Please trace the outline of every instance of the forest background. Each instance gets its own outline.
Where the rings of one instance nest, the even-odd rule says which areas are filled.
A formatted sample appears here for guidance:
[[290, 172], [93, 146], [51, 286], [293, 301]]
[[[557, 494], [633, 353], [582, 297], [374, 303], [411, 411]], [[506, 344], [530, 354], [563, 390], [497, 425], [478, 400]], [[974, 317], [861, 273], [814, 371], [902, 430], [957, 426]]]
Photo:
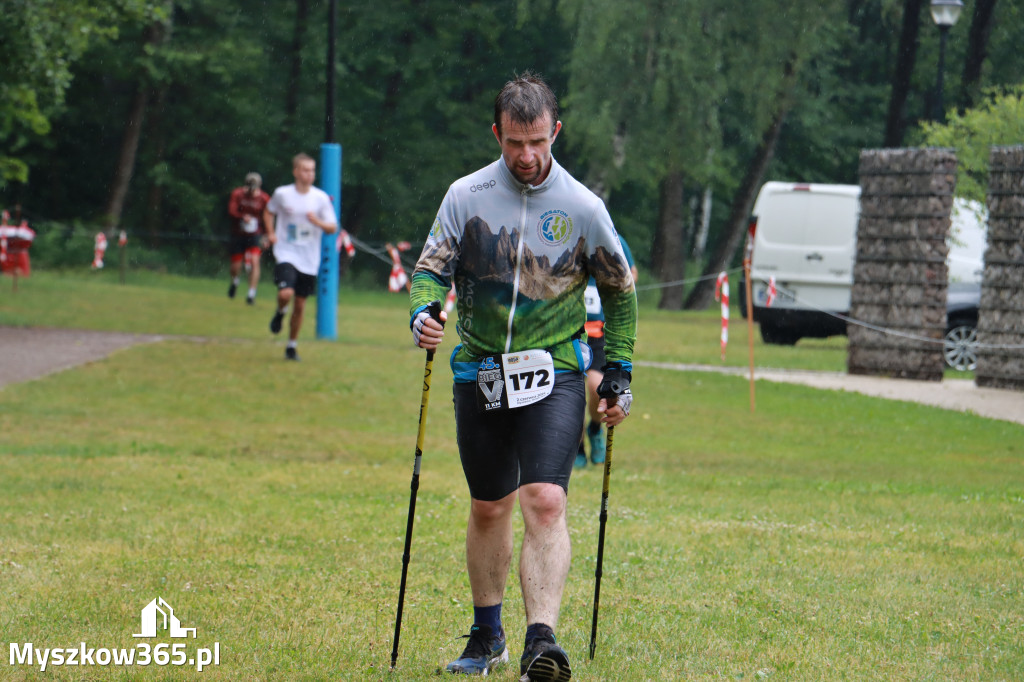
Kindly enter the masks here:
[[[327, 0], [0, 0], [0, 205], [20, 211], [37, 231], [33, 262], [49, 266], [86, 265], [96, 230], [128, 232], [132, 265], [191, 274], [214, 274], [226, 269], [227, 196], [250, 170], [262, 173], [266, 190], [291, 181], [289, 159], [300, 150], [317, 157], [329, 117], [343, 152], [342, 226], [365, 248], [376, 253], [385, 242], [411, 241], [416, 254], [449, 183], [498, 157], [490, 126], [495, 92], [514, 75], [530, 69], [548, 78], [560, 98], [564, 127], [554, 150], [559, 161], [603, 197], [644, 272], [657, 282], [675, 282], [735, 264], [753, 200], [763, 180], [856, 183], [859, 154], [865, 148], [935, 145], [955, 147], [961, 158], [960, 193], [982, 199], [989, 145], [1024, 142], [1024, 52], [1019, 49], [1024, 0], [969, 0], [948, 35], [939, 93], [940, 32], [930, 19], [928, 0], [522, 0], [506, 3], [398, 0], [330, 4]], [[670, 309], [705, 307], [711, 300], [713, 281], [661, 290], [659, 306]], [[387, 259], [354, 258], [342, 277], [386, 281]], [[326, 89], [329, 14], [336, 11], [335, 107], [329, 115]]]

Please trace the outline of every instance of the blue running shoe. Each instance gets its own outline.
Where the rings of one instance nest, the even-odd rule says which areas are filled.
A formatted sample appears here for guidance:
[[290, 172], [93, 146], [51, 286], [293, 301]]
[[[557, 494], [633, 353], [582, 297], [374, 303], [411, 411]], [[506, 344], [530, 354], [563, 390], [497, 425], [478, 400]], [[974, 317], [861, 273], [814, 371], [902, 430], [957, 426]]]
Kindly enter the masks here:
[[521, 682], [568, 682], [571, 678], [571, 671], [567, 654], [561, 647], [556, 644], [554, 635], [549, 628], [543, 634], [527, 642], [520, 664]]
[[448, 664], [446, 668], [447, 672], [454, 674], [475, 675], [486, 676], [499, 665], [508, 661], [508, 654], [504, 630], [502, 629], [495, 635], [490, 625], [474, 624], [468, 636], [469, 641], [460, 658]]
[[596, 433], [591, 433], [588, 428], [588, 435], [590, 446], [590, 453], [592, 464], [604, 464], [606, 456], [606, 437], [603, 429], [599, 428]]

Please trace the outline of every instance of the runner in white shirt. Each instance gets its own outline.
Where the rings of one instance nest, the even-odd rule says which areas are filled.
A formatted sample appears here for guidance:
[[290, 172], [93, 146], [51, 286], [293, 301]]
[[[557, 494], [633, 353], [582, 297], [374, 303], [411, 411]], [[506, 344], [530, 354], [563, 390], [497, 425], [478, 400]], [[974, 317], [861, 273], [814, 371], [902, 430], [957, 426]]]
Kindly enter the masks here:
[[270, 331], [275, 334], [279, 333], [289, 304], [294, 301], [290, 322], [289, 340], [285, 353], [286, 359], [299, 360], [297, 352], [297, 339], [302, 323], [306, 298], [315, 292], [321, 256], [321, 241], [323, 233], [331, 234], [337, 230], [337, 220], [331, 199], [325, 192], [314, 186], [316, 163], [310, 156], [300, 153], [293, 158], [294, 184], [278, 187], [274, 192], [263, 214], [264, 224], [276, 261], [274, 280], [278, 287], [277, 309], [270, 323]]

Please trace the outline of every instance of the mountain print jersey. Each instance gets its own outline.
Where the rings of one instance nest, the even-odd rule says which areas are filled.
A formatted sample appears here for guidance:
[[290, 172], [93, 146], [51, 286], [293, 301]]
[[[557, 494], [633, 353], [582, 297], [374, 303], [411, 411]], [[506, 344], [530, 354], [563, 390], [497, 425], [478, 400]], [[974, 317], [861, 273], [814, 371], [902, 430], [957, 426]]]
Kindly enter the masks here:
[[579, 339], [587, 316], [583, 295], [589, 276], [595, 278], [605, 313], [606, 359], [630, 367], [636, 332], [637, 307], [633, 281], [605, 203], [552, 160], [549, 176], [538, 186], [520, 184], [500, 157], [496, 162], [453, 183], [446, 194], [414, 271], [411, 290], [411, 312], [413, 317], [433, 300], [444, 300], [454, 281], [457, 295], [458, 333], [462, 343], [452, 353], [452, 367], [457, 381], [474, 381], [476, 365], [484, 356], [543, 348], [552, 353], [556, 371], [584, 371], [590, 360]]

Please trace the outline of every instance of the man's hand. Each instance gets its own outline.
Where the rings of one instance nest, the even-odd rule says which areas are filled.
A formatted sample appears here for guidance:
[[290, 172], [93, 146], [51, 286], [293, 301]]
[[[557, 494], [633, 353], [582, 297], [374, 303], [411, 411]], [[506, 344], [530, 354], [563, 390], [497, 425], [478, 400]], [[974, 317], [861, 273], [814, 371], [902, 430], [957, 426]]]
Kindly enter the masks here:
[[630, 388], [631, 373], [623, 368], [617, 363], [610, 363], [603, 368], [603, 378], [597, 389], [597, 393], [600, 399], [597, 410], [604, 415], [601, 421], [609, 426], [617, 426], [628, 416], [633, 398]]
[[333, 234], [337, 229], [337, 223], [328, 223], [319, 219], [316, 214], [312, 212], [308, 212], [306, 218], [313, 224], [319, 228], [324, 232], [328, 234]]
[[444, 324], [447, 319], [447, 311], [439, 310], [440, 321], [432, 316], [429, 307], [416, 315], [412, 324], [412, 328], [414, 345], [429, 351], [434, 351], [440, 344], [444, 336]]

